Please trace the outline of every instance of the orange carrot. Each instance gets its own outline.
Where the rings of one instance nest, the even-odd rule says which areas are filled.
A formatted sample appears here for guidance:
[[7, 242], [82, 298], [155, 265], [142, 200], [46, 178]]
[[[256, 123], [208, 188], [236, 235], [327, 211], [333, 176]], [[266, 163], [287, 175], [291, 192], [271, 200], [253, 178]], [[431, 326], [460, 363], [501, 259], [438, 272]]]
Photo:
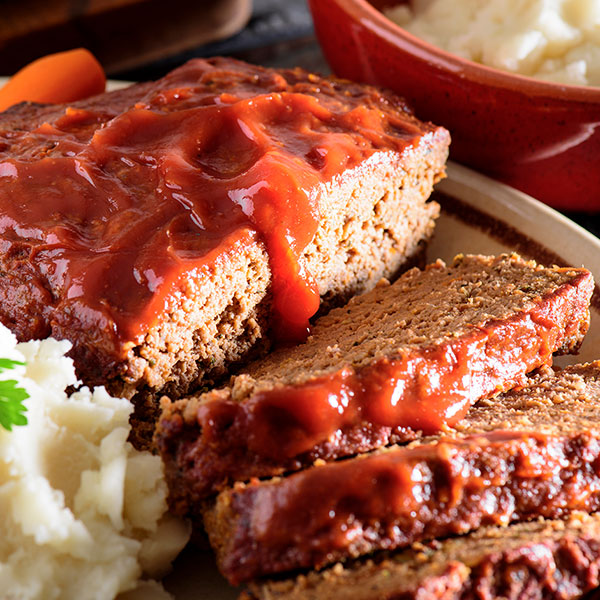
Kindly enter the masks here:
[[84, 98], [104, 91], [106, 79], [103, 69], [94, 56], [87, 49], [79, 48], [72, 50], [48, 55], [32, 62], [16, 73], [0, 90], [0, 112], [21, 101], [31, 101], [45, 103], [57, 103], [68, 102]]

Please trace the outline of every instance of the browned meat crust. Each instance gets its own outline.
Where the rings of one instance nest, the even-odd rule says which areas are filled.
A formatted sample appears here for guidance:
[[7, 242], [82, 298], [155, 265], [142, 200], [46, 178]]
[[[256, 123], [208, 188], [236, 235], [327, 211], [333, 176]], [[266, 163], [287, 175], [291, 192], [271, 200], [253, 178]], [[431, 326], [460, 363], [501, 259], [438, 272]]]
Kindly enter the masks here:
[[342, 597], [351, 600], [421, 600], [433, 598], [443, 600], [499, 599], [506, 600], [572, 600], [600, 585], [600, 516], [576, 515], [566, 521], [537, 521], [502, 527], [487, 527], [462, 537], [416, 545], [410, 549], [344, 565], [338, 564], [321, 572], [313, 572], [288, 580], [252, 584], [243, 598], [247, 600], [337, 600]]
[[600, 461], [600, 362], [591, 364], [569, 368], [555, 375], [549, 369], [533, 377], [528, 388], [502, 395], [489, 406], [475, 407], [461, 425], [461, 435], [436, 437], [401, 448], [396, 447], [345, 461], [316, 466], [286, 478], [238, 485], [219, 494], [215, 506], [206, 512], [205, 523], [223, 573], [234, 583], [298, 568], [316, 567], [381, 549], [403, 547], [418, 541], [471, 531], [483, 525], [502, 524], [541, 517], [556, 519], [576, 510], [600, 511], [600, 476], [597, 466]]
[[246, 368], [247, 373], [233, 378], [230, 387], [171, 404], [167, 403], [155, 436], [166, 467], [172, 510], [180, 514], [192, 513], [201, 500], [235, 481], [276, 475], [308, 466], [317, 459], [329, 460], [420, 437], [455, 424], [473, 402], [517, 385], [525, 374], [550, 360], [552, 352], [576, 350], [588, 326], [593, 279], [586, 270], [544, 268], [515, 256], [491, 257], [471, 256], [457, 258], [449, 268], [439, 262], [422, 271], [412, 270], [391, 286], [383, 285], [317, 321], [311, 338], [302, 346], [280, 350]]
[[[234, 364], [266, 350], [269, 342], [272, 274], [264, 241], [254, 232], [243, 229], [219, 259], [202, 269], [194, 269], [182, 276], [179, 287], [165, 298], [164, 309], [140, 338], [114, 341], [114, 327], [90, 311], [78, 311], [76, 303], [62, 311], [66, 292], [61, 287], [70, 277], [68, 260], [45, 269], [36, 264], [39, 239], [11, 226], [0, 237], [0, 319], [23, 340], [49, 336], [71, 339], [77, 373], [86, 384], [105, 384], [113, 394], [150, 398], [161, 392], [177, 396], [223, 376]], [[356, 141], [373, 151], [365, 161], [352, 165], [318, 189], [305, 191], [316, 198], [321, 219], [312, 241], [304, 249], [302, 258], [324, 300], [331, 305], [374, 286], [382, 276], [393, 276], [422, 251], [423, 244], [431, 235], [439, 206], [427, 201], [434, 183], [442, 177], [450, 139], [445, 129], [418, 122], [397, 97], [380, 93], [381, 109], [394, 116], [390, 134], [408, 145], [403, 152], [375, 148], [366, 136]], [[73, 156], [54, 140], [68, 111], [74, 133], [68, 133], [86, 152], [96, 131], [109, 128], [121, 114], [151, 98], [155, 112], [160, 112], [162, 91], [178, 86], [185, 66], [157, 82], [139, 85], [65, 106], [20, 105], [0, 114], [0, 158], [31, 166], [45, 160], [72, 160]], [[256, 93], [320, 94], [339, 108], [374, 89], [345, 82], [322, 79], [301, 70], [273, 71], [225, 59], [195, 62], [191, 67], [211, 75], [207, 84], [218, 97], [220, 78], [225, 92], [233, 97], [237, 89], [222, 73], [242, 70], [255, 72]], [[144, 181], [129, 183], [123, 178], [125, 191], [135, 197], [136, 185], [143, 186]], [[0, 196], [4, 187], [15, 184], [12, 177], [2, 177]], [[298, 157], [307, 165], [319, 157]], [[74, 122], [73, 113], [82, 115], [80, 125]], [[189, 98], [182, 103], [184, 109], [194, 103]], [[48, 233], [39, 223], [42, 238]], [[180, 110], [174, 103], [168, 110]], [[31, 133], [41, 127], [39, 135]]]

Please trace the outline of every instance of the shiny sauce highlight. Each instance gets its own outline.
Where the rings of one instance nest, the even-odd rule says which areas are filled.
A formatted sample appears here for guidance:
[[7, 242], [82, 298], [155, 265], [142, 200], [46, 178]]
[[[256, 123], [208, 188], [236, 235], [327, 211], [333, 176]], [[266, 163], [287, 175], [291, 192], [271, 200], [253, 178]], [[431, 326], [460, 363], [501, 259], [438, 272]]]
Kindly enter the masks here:
[[195, 419], [201, 436], [189, 449], [182, 443], [180, 460], [185, 464], [192, 455], [203, 475], [217, 487], [223, 482], [277, 474], [277, 467], [290, 471], [321, 457], [328, 460], [383, 445], [400, 429], [406, 431], [406, 439], [410, 439], [409, 431], [433, 434], [458, 423], [477, 400], [493, 396], [524, 382], [526, 373], [552, 360], [552, 355], [587, 322], [589, 299], [593, 290], [593, 280], [589, 272], [582, 271], [528, 308], [503, 319], [477, 323], [463, 333], [434, 345], [401, 347], [393, 354], [356, 368], [348, 365], [297, 383], [263, 386], [240, 402], [225, 396], [199, 403]]
[[40, 285], [50, 290], [54, 302], [46, 317], [50, 324], [56, 313], [73, 315], [85, 327], [98, 327], [112, 336], [117, 354], [125, 341], [138, 343], [164, 310], [169, 296], [187, 274], [230, 248], [232, 239], [255, 232], [267, 248], [272, 274], [273, 320], [281, 338], [298, 339], [305, 334], [309, 317], [317, 311], [319, 300], [316, 284], [304, 264], [303, 251], [312, 240], [319, 223], [319, 197], [326, 183], [379, 150], [403, 151], [423, 134], [416, 121], [398, 116], [404, 107], [392, 96], [353, 84], [324, 80], [300, 70], [276, 72], [226, 59], [193, 60], [154, 84], [146, 84], [126, 109], [112, 107], [110, 93], [103, 102], [83, 102], [55, 111], [29, 131], [9, 129], [0, 131], [0, 235], [5, 245], [24, 244], [40, 278]]
[[405, 547], [415, 542], [465, 533], [484, 525], [506, 525], [510, 522], [538, 518], [562, 518], [572, 510], [595, 511], [600, 507], [600, 471], [598, 467], [600, 444], [597, 431], [556, 435], [527, 431], [497, 431], [463, 438], [441, 438], [436, 442], [379, 453], [349, 461], [342, 461], [310, 469], [267, 483], [258, 482], [226, 492], [231, 519], [229, 530], [220, 531], [227, 538], [219, 558], [221, 570], [232, 583], [237, 584], [258, 577], [300, 568], [319, 568], [327, 564], [379, 550]]

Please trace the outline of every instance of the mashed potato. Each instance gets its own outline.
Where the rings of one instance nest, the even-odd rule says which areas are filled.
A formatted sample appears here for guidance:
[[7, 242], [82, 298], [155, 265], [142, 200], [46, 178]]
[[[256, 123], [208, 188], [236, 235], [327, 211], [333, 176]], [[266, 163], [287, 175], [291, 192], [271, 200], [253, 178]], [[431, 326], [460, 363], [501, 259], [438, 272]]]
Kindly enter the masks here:
[[412, 3], [413, 10], [401, 5], [385, 12], [387, 16], [418, 37], [462, 57], [500, 69], [551, 81], [570, 84], [600, 86], [600, 0], [459, 0], [452, 2], [445, 0], [418, 0]]
[[166, 514], [166, 486], [159, 457], [137, 451], [126, 441], [129, 431], [128, 417], [133, 407], [127, 400], [111, 398], [102, 387], [91, 392], [84, 387], [67, 398], [64, 389], [77, 383], [72, 363], [65, 355], [70, 343], [51, 340], [18, 344], [8, 329], [0, 326], [0, 356], [27, 362], [25, 366], [0, 373], [1, 379], [15, 379], [31, 395], [26, 401], [28, 423], [9, 432], [0, 427], [0, 588], [2, 599], [112, 599], [121, 592], [141, 587], [143, 597], [169, 597], [156, 583], [137, 583], [142, 575], [160, 577], [187, 540], [188, 532], [186, 525]]

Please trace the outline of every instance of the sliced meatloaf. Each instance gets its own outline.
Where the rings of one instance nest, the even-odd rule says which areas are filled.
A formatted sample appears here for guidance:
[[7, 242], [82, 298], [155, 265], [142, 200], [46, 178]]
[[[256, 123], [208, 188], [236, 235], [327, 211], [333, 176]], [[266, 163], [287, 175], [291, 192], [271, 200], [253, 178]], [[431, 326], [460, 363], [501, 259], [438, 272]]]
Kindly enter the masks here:
[[298, 568], [317, 567], [382, 549], [404, 547], [419, 541], [469, 532], [483, 525], [500, 525], [539, 518], [560, 518], [575, 510], [594, 512], [600, 508], [600, 361], [555, 373], [549, 367], [532, 377], [527, 386], [472, 408], [461, 424], [461, 433], [441, 435], [407, 446], [390, 448], [339, 462], [318, 465], [287, 477], [236, 485], [218, 495], [215, 506], [206, 511], [205, 524], [222, 572], [233, 584]]
[[486, 527], [466, 536], [416, 545], [411, 549], [381, 555], [344, 566], [340, 563], [319, 573], [314, 572], [288, 580], [252, 584], [249, 591], [242, 596], [243, 600], [376, 600], [427, 600], [432, 599], [455, 600], [527, 600], [572, 600], [600, 585], [600, 516], [579, 513], [566, 520], [546, 520], [501, 527]]
[[23, 340], [51, 336], [70, 340], [78, 375], [87, 384], [106, 384], [112, 393], [131, 397], [142, 391], [167, 391], [176, 396], [225, 373], [231, 365], [264, 346], [274, 334], [284, 340], [300, 338], [323, 297], [329, 304], [374, 286], [381, 276], [391, 276], [411, 263], [431, 234], [439, 207], [428, 200], [433, 184], [443, 176], [450, 135], [442, 128], [419, 122], [395, 95], [349, 82], [322, 78], [298, 69], [277, 71], [220, 58], [191, 61], [161, 79], [65, 106], [18, 105], [0, 115], [0, 320]]
[[410, 270], [393, 285], [385, 283], [316, 321], [311, 338], [297, 347], [280, 349], [247, 367], [246, 372], [233, 378], [229, 387], [166, 405], [155, 438], [165, 464], [173, 511], [186, 514], [205, 497], [235, 481], [271, 476], [312, 464], [315, 459], [329, 460], [434, 433], [457, 423], [473, 403], [519, 384], [526, 373], [551, 360], [552, 353], [576, 351], [588, 326], [593, 280], [588, 270], [546, 268], [512, 254], [498, 257], [458, 256], [450, 267], [439, 261], [423, 270]]

